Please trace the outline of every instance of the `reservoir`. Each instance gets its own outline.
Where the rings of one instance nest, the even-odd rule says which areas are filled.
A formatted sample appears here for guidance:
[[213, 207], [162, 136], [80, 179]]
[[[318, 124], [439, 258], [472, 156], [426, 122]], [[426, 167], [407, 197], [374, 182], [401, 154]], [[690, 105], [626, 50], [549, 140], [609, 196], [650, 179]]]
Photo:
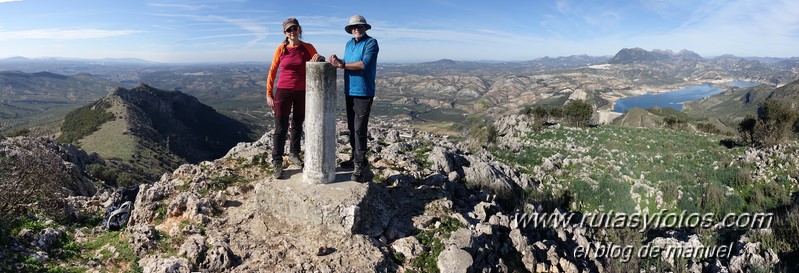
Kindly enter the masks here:
[[[669, 92], [642, 95], [620, 99], [616, 101], [612, 111], [622, 113], [632, 108], [650, 108], [654, 107], [667, 108], [665, 107], [681, 110], [683, 102], [693, 101], [722, 92], [725, 89], [709, 84], [704, 84]], [[752, 87], [761, 84], [757, 82], [741, 81], [727, 83], [727, 85], [743, 88]]]

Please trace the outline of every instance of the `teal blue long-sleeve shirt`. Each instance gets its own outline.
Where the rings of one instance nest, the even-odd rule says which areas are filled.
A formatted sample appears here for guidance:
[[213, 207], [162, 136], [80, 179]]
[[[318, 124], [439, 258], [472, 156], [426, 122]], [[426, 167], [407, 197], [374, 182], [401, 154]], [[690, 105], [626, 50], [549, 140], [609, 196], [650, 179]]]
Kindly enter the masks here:
[[351, 96], [375, 96], [376, 69], [377, 59], [379, 48], [377, 40], [365, 34], [361, 40], [356, 42], [354, 38], [347, 42], [344, 55], [344, 60], [346, 63], [363, 61], [363, 70], [356, 71], [352, 70], [345, 70], [344, 74], [345, 94]]

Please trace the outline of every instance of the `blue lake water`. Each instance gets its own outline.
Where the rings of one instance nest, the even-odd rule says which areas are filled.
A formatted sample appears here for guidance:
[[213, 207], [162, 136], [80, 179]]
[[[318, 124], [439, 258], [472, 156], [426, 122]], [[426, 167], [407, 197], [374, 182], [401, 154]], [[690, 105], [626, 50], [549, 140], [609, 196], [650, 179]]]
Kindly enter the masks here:
[[[622, 113], [632, 108], [648, 108], [655, 107], [666, 108], [666, 107], [675, 109], [679, 111], [682, 107], [682, 103], [701, 99], [708, 96], [722, 92], [724, 89], [707, 84], [690, 87], [675, 91], [653, 94], [648, 94], [620, 99], [616, 101], [613, 111]], [[756, 82], [740, 81], [734, 81], [726, 84], [733, 86], [744, 88], [756, 86], [760, 84]]]

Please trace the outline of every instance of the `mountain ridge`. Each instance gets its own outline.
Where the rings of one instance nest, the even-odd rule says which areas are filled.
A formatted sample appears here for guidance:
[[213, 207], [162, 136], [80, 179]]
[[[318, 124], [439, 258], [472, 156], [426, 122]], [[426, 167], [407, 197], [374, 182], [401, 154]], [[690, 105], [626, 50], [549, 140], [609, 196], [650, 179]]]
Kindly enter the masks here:
[[[179, 91], [166, 91], [151, 87], [142, 83], [134, 88], [128, 89], [119, 87], [113, 90], [106, 96], [66, 116], [59, 140], [74, 143], [87, 150], [94, 151], [110, 160], [133, 165], [146, 177], [154, 178], [185, 163], [195, 163], [220, 157], [239, 142], [252, 140], [251, 131], [246, 125], [221, 114], [211, 107], [201, 103], [196, 98]], [[86, 124], [90, 120], [95, 120], [96, 124]], [[109, 139], [116, 140], [109, 143]]]
[[705, 59], [698, 54], [684, 49], [676, 53], [670, 50], [663, 50], [655, 49], [651, 51], [648, 51], [641, 48], [625, 48], [617, 52], [615, 56], [610, 59], [607, 63], [612, 64], [628, 64], [646, 62], [666, 61], [689, 60], [703, 60]]

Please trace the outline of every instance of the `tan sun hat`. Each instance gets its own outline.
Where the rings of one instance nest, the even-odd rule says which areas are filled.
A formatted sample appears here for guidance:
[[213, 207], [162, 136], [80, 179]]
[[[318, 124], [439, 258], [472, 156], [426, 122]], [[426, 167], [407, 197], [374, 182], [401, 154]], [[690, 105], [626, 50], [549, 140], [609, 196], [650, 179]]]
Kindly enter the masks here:
[[294, 26], [300, 27], [299, 24], [298, 20], [295, 18], [287, 18], [283, 23], [283, 27], [284, 33], [289, 27]]
[[366, 30], [367, 30], [371, 29], [371, 25], [369, 25], [364, 17], [360, 15], [355, 15], [349, 18], [349, 24], [345, 26], [345, 31], [350, 34], [351, 34], [351, 30], [353, 26], [362, 25], [364, 25]]

